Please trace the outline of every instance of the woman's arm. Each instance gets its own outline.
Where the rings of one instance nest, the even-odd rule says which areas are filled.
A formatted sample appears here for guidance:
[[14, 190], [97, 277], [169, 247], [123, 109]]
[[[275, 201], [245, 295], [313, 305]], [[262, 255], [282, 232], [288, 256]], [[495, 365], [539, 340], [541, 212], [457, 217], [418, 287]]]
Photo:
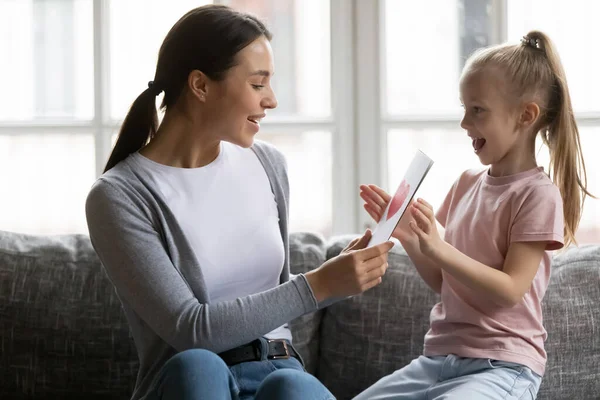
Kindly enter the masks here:
[[[201, 303], [173, 264], [164, 247], [162, 238], [141, 206], [107, 181], [101, 179], [93, 186], [86, 203], [86, 214], [92, 243], [121, 300], [135, 311], [139, 318], [167, 343], [179, 351], [194, 348], [204, 348], [217, 353], [251, 341], [304, 314], [316, 310], [318, 301], [359, 293], [379, 283], [387, 265], [387, 252], [392, 246], [391, 242], [367, 249], [361, 249], [359, 245], [368, 243], [368, 235], [357, 241], [342, 254], [306, 276], [300, 275], [270, 290], [229, 301], [214, 303]], [[308, 279], [317, 287], [311, 289]]]
[[301, 275], [270, 290], [230, 301], [208, 304], [200, 303], [165, 251], [160, 234], [155, 230], [147, 216], [122, 193], [106, 181], [101, 180], [93, 188], [88, 197], [86, 211], [92, 243], [120, 297], [161, 338], [179, 351], [194, 348], [203, 348], [216, 352], [220, 352], [248, 342], [300, 316], [317, 308], [317, 303], [305, 277]]

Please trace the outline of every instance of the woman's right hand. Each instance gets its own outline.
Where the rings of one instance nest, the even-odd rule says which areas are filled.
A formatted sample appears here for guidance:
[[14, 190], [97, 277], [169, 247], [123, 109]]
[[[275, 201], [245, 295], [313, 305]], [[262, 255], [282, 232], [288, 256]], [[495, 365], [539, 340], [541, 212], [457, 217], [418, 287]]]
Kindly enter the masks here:
[[372, 247], [366, 248], [371, 238], [371, 231], [367, 230], [363, 236], [354, 240], [336, 257], [332, 258], [316, 269], [304, 274], [318, 302], [331, 298], [352, 296], [363, 292], [379, 284], [388, 266], [387, 259], [388, 252], [393, 246], [393, 242], [388, 241]]
[[[383, 189], [371, 184], [372, 185], [360, 185], [360, 196], [365, 202], [363, 206], [367, 213], [372, 217], [375, 222], [379, 222], [391, 198]], [[409, 224], [411, 220], [414, 220], [411, 215], [411, 211], [414, 203], [411, 201], [391, 236], [400, 241], [403, 247], [418, 245], [418, 237], [411, 228]]]

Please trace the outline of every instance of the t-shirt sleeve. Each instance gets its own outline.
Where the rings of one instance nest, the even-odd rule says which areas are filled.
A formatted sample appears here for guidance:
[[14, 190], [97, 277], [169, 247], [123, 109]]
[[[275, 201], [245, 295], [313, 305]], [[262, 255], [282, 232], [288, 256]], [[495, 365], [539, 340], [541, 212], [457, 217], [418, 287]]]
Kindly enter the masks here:
[[460, 180], [460, 177], [456, 180], [447, 194], [441, 205], [438, 209], [435, 215], [436, 219], [442, 226], [442, 227], [446, 228], [446, 224], [448, 219], [448, 216], [452, 202], [454, 198], [456, 190]]
[[562, 199], [558, 188], [552, 184], [534, 187], [521, 204], [513, 222], [510, 235], [510, 242], [548, 242], [547, 246], [547, 250], [556, 250], [562, 248], [564, 244], [564, 220]]

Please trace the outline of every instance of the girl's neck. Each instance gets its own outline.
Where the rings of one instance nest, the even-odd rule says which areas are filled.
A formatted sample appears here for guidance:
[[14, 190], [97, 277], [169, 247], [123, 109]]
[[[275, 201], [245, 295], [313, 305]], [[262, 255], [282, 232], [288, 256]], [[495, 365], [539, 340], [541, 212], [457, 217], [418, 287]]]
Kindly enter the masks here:
[[494, 177], [500, 177], [512, 175], [527, 171], [538, 166], [535, 156], [535, 140], [530, 143], [515, 144], [511, 150], [498, 162], [490, 165], [489, 174]]
[[512, 175], [527, 171], [537, 167], [538, 166], [535, 158], [528, 160], [523, 160], [521, 163], [503, 162], [504, 160], [498, 163], [491, 165], [489, 169], [489, 174], [494, 177], [500, 177]]

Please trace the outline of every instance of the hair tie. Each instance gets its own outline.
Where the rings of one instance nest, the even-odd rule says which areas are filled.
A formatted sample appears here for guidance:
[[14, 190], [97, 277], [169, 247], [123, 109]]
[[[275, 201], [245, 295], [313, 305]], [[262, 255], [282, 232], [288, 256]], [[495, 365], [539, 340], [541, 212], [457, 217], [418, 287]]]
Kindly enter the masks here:
[[524, 36], [523, 37], [521, 40], [522, 45], [534, 48], [536, 49], [540, 49], [540, 44], [539, 39], [529, 37], [528, 35]]
[[151, 91], [151, 92], [154, 96], [158, 96], [162, 91], [154, 82], [155, 81], [149, 81], [148, 83], [148, 87]]

